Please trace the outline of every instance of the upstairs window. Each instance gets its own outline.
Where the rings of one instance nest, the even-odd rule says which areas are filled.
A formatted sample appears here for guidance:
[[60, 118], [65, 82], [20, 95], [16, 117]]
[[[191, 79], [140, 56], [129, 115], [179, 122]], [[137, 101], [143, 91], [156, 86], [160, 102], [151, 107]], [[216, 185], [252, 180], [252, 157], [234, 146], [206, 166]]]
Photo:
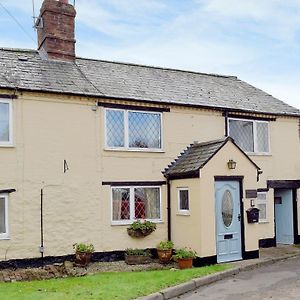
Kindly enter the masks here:
[[106, 147], [112, 149], [123, 149], [128, 150], [132, 149], [141, 150], [158, 150], [162, 149], [161, 127], [162, 117], [161, 113], [155, 112], [134, 111], [128, 110], [110, 109], [106, 109]]
[[229, 134], [235, 141], [245, 152], [250, 153], [260, 153], [265, 154], [269, 153], [269, 124], [265, 121], [249, 120], [233, 119], [229, 119]]
[[0, 239], [3, 238], [7, 238], [8, 236], [8, 195], [6, 194], [0, 194]]
[[12, 116], [11, 109], [11, 100], [8, 100], [0, 99], [0, 146], [2, 146], [11, 145], [12, 139], [12, 121], [11, 114]]
[[129, 187], [112, 187], [112, 222], [115, 224], [123, 224], [130, 223], [137, 219], [147, 219], [153, 221], [159, 221], [161, 218], [161, 196], [160, 187], [136, 187], [133, 186]]

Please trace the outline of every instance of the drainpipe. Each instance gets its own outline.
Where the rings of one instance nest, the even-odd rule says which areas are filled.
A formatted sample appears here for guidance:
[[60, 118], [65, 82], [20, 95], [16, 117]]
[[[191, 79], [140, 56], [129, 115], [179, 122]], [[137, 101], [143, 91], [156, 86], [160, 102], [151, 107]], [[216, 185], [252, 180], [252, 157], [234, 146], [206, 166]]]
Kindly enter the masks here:
[[225, 137], [228, 137], [229, 136], [228, 129], [228, 111], [226, 111], [224, 112], [225, 120]]
[[42, 263], [42, 267], [44, 267], [44, 237], [43, 214], [43, 189], [42, 187], [40, 194], [40, 250]]
[[171, 210], [171, 193], [170, 182], [168, 178], [167, 181], [167, 219], [168, 235], [168, 240], [171, 241]]

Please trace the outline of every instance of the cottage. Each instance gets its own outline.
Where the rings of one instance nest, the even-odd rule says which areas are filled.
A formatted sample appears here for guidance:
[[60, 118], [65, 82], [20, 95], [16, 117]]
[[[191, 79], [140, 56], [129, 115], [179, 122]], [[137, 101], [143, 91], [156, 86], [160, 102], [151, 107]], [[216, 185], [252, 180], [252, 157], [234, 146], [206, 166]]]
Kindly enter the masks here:
[[[299, 215], [300, 179], [300, 111], [235, 77], [80, 58], [75, 56], [74, 26], [76, 13], [74, 7], [66, 1], [44, 0], [36, 26], [38, 34], [38, 50], [0, 49], [0, 264], [11, 263], [17, 264], [38, 262], [41, 256], [48, 260], [62, 258], [72, 252], [72, 245], [77, 242], [93, 242], [96, 252], [95, 259], [111, 259], [119, 257], [126, 247], [154, 248], [159, 241], [169, 238], [178, 246], [190, 246], [198, 252], [197, 265], [259, 257], [259, 247], [299, 243], [300, 219]], [[143, 239], [135, 239], [127, 235], [126, 229], [135, 219], [150, 219], [158, 225], [156, 231]]]

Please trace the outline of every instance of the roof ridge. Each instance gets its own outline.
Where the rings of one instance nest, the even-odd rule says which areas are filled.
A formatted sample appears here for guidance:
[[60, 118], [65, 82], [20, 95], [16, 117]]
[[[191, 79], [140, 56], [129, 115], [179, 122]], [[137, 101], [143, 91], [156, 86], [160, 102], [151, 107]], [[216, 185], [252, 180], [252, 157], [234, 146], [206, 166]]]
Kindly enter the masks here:
[[232, 140], [232, 138], [228, 136], [226, 137], [225, 137], [218, 139], [213, 140], [199, 143], [200, 142], [193, 143], [192, 146], [202, 146], [215, 144], [224, 142], [228, 140]]
[[158, 66], [143, 64], [134, 63], [117, 61], [111, 60], [96, 59], [92, 58], [76, 57], [76, 60], [94, 61], [122, 65], [132, 66], [146, 68], [162, 70], [179, 72], [195, 74], [200, 75], [216, 77], [238, 79], [238, 77], [233, 75], [218, 74], [214, 73], [209, 73], [194, 71], [181, 69], [175, 68]]
[[4, 47], [0, 47], [0, 51], [18, 52], [33, 53], [33, 52], [37, 54], [38, 52], [37, 50], [33, 49], [18, 48]]

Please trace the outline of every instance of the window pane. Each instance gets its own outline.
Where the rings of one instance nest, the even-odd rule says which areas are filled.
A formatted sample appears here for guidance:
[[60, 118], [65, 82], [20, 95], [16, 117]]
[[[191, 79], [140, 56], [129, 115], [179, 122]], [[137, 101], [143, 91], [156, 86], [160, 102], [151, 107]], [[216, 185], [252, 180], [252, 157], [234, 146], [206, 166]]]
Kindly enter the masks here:
[[261, 204], [257, 204], [257, 208], [259, 209], [259, 219], [262, 220], [266, 220], [266, 204], [260, 203]]
[[189, 210], [189, 195], [188, 190], [181, 190], [179, 191], [180, 199], [180, 208], [178, 209], [183, 210]]
[[257, 122], [256, 124], [257, 134], [257, 151], [260, 152], [269, 152], [269, 140], [268, 127], [268, 123]]
[[128, 112], [129, 134], [129, 147], [136, 148], [161, 148], [161, 115], [157, 114], [136, 112]]
[[7, 103], [0, 103], [0, 141], [9, 141], [9, 104]]
[[253, 123], [248, 121], [233, 120], [229, 120], [229, 129], [230, 135], [235, 141], [244, 151], [249, 152], [254, 152], [254, 148], [253, 129]]
[[140, 219], [140, 218], [151, 219], [160, 219], [160, 189], [158, 188], [135, 188], [135, 218]]
[[130, 218], [130, 189], [128, 188], [115, 188], [112, 190], [113, 212], [113, 219], [114, 221], [121, 220], [129, 220]]
[[106, 132], [107, 146], [110, 147], [124, 147], [124, 113], [123, 111], [115, 110], [106, 110]]
[[6, 224], [5, 207], [5, 198], [0, 198], [0, 234], [2, 233], [6, 233], [6, 227], [5, 222]]

